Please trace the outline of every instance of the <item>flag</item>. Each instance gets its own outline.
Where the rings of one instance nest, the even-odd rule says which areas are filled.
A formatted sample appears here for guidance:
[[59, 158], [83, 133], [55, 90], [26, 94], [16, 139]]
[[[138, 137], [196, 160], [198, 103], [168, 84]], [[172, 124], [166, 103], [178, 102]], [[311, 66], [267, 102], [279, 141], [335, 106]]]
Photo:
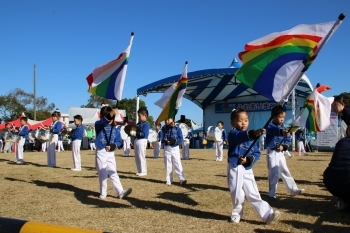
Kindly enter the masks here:
[[166, 120], [170, 118], [174, 118], [178, 110], [182, 103], [182, 98], [186, 90], [188, 81], [187, 72], [187, 63], [186, 61], [185, 66], [183, 72], [181, 76], [176, 85], [176, 86], [167, 102], [163, 108], [163, 109], [155, 123], [155, 125], [157, 125], [161, 122]]
[[331, 105], [333, 103], [334, 97], [326, 97], [319, 92], [326, 89], [321, 90], [325, 86], [321, 86], [321, 89], [317, 88], [313, 91], [307, 99], [302, 110], [296, 118], [292, 123], [293, 126], [305, 127], [307, 129], [312, 133], [315, 132], [319, 132], [325, 130], [330, 125]]
[[131, 48], [134, 35], [132, 32], [130, 42], [126, 50], [120, 54], [118, 58], [108, 63], [98, 67], [94, 69], [90, 75], [86, 79], [89, 87], [88, 92], [95, 95], [108, 99], [115, 100], [121, 100], [124, 84], [128, 63]]
[[160, 107], [160, 108], [164, 108], [164, 107], [168, 101], [172, 94], [176, 88], [177, 86], [177, 82], [176, 82], [168, 88], [163, 94], [161, 98], [154, 103], [156, 105]]
[[288, 101], [288, 97], [299, 81], [303, 74], [310, 66], [323, 46], [340, 24], [341, 20], [339, 15], [340, 20], [326, 23], [310, 25], [303, 24], [286, 31], [273, 33], [251, 42], [245, 45], [245, 51], [239, 53], [239, 57], [243, 64], [241, 68], [236, 73], [237, 79], [250, 88], [267, 98], [281, 103]]

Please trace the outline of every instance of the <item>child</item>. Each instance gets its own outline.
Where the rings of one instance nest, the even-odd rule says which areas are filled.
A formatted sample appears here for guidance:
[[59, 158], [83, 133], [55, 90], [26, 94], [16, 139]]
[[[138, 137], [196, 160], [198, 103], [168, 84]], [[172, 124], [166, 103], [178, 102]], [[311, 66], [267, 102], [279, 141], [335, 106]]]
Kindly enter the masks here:
[[332, 104], [332, 108], [333, 112], [337, 113], [346, 124], [348, 127], [350, 124], [350, 109], [349, 107], [345, 107], [345, 104], [343, 96], [336, 96]]
[[[130, 156], [130, 145], [131, 141], [129, 136], [126, 136], [128, 137], [124, 140], [123, 141], [123, 146], [124, 156]], [[124, 117], [124, 126], [127, 126], [128, 124], [128, 117]]]
[[267, 224], [269, 224], [278, 219], [280, 215], [280, 211], [274, 211], [269, 204], [261, 199], [252, 169], [252, 166], [260, 159], [260, 152], [256, 144], [248, 153], [246, 157], [242, 158], [251, 144], [251, 141], [260, 136], [264, 133], [264, 129], [253, 130], [247, 131], [249, 124], [248, 115], [246, 111], [241, 109], [236, 109], [231, 112], [231, 124], [234, 128], [229, 132], [228, 139], [229, 144], [227, 173], [229, 190], [230, 190], [233, 206], [230, 222], [239, 223], [243, 215], [243, 205], [245, 197], [251, 203], [254, 209], [259, 215], [262, 220]]
[[[48, 143], [49, 144], [47, 150], [47, 165], [50, 167], [55, 167], [56, 165], [56, 148], [58, 140], [58, 133], [61, 131], [62, 127], [62, 123], [58, 121], [60, 119], [61, 115], [61, 113], [60, 112], [56, 110], [51, 114], [52, 118], [52, 123], [49, 129], [52, 134], [51, 138]], [[46, 143], [45, 141], [44, 144]]]
[[63, 145], [63, 137], [62, 133], [59, 133], [58, 135], [58, 139], [57, 152], [64, 151], [65, 151]]
[[174, 169], [177, 174], [180, 181], [180, 185], [185, 185], [187, 182], [184, 177], [184, 173], [181, 162], [179, 148], [179, 144], [181, 144], [183, 140], [182, 132], [180, 128], [174, 125], [174, 118], [169, 118], [166, 122], [166, 126], [162, 128], [163, 134], [162, 141], [164, 144], [164, 161], [166, 172], [166, 184], [170, 186], [173, 180], [172, 172], [174, 164]]
[[135, 137], [134, 144], [134, 148], [136, 167], [137, 165], [137, 171], [136, 175], [139, 176], [146, 176], [147, 174], [146, 150], [147, 145], [150, 126], [147, 120], [148, 115], [148, 111], [146, 107], [140, 107], [138, 111], [138, 116], [140, 120], [137, 124], [141, 129], [141, 131], [140, 132], [132, 131], [131, 130], [130, 135]]
[[[189, 154], [190, 152], [189, 151], [190, 141], [192, 137], [192, 133], [188, 125], [186, 125], [188, 131], [187, 136], [183, 139], [182, 148], [182, 159], [187, 160], [188, 160], [190, 155]], [[199, 133], [197, 136], [198, 142], [199, 140]]]
[[95, 141], [95, 137], [92, 137], [90, 140], [90, 147], [91, 151], [94, 150], [96, 150]]
[[216, 141], [214, 147], [215, 145], [216, 151], [216, 161], [222, 161], [223, 159], [223, 145], [226, 144], [227, 138], [227, 134], [224, 128], [223, 129], [224, 123], [222, 121], [218, 121], [217, 123], [217, 127], [221, 130], [222, 130], [221, 140], [220, 141]]
[[117, 173], [116, 167], [116, 163], [114, 151], [117, 147], [121, 147], [122, 141], [120, 133], [114, 125], [113, 126], [115, 116], [112, 108], [108, 106], [102, 107], [100, 112], [101, 116], [100, 120], [95, 122], [95, 128], [97, 137], [95, 141], [96, 145], [96, 167], [98, 172], [100, 188], [100, 198], [102, 199], [106, 198], [107, 194], [107, 179], [109, 175], [115, 192], [118, 196], [121, 199], [127, 196], [132, 192], [131, 188], [124, 190]]
[[205, 133], [204, 132], [202, 140], [203, 148], [206, 149], [207, 149], [207, 145], [208, 141], [207, 134]]
[[272, 110], [271, 114], [273, 117], [272, 123], [270, 123], [266, 131], [267, 162], [268, 168], [269, 192], [269, 197], [276, 198], [276, 191], [278, 182], [280, 177], [281, 177], [286, 187], [288, 192], [293, 196], [300, 194], [305, 190], [303, 189], [298, 189], [298, 188], [287, 166], [285, 157], [284, 156], [284, 151], [287, 151], [290, 143], [290, 136], [283, 126], [283, 124], [286, 114], [286, 110], [280, 105], [276, 105]]
[[18, 137], [16, 145], [16, 159], [14, 162], [18, 164], [22, 164], [24, 163], [23, 159], [24, 157], [23, 152], [23, 148], [24, 144], [29, 132], [29, 129], [27, 125], [27, 121], [28, 121], [27, 117], [21, 117], [20, 120], [21, 127], [19, 128], [18, 133]]
[[83, 138], [85, 130], [83, 124], [82, 126], [83, 119], [81, 115], [76, 115], [72, 118], [74, 118], [74, 123], [76, 126], [76, 127], [71, 134], [70, 137], [72, 141], [72, 152], [73, 162], [74, 168], [70, 169], [73, 171], [81, 171], [81, 157], [80, 152], [81, 142]]
[[304, 144], [305, 140], [303, 133], [303, 131], [299, 129], [295, 134], [296, 137], [298, 142], [298, 152], [300, 157], [302, 152], [303, 152], [305, 156], [308, 155], [305, 150]]
[[161, 129], [162, 127], [160, 122], [156, 127], [156, 131], [158, 135], [157, 139], [158, 139], [157, 141], [153, 143], [154, 145], [154, 158], [159, 158], [161, 145], [161, 139], [163, 136], [163, 134]]
[[4, 135], [2, 136], [4, 141], [3, 144], [4, 142], [3, 151], [5, 153], [9, 153], [13, 150], [11, 150], [12, 142], [8, 141], [6, 141], [6, 135], [14, 133], [13, 132], [12, 125], [10, 123], [6, 123], [5, 126], [5, 128], [2, 133]]

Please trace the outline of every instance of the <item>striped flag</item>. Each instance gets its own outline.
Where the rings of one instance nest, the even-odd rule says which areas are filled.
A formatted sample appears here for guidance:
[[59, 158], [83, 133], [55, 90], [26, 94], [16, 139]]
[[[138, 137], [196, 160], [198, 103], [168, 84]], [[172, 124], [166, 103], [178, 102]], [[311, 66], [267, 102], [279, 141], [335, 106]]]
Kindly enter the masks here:
[[177, 83], [175, 83], [169, 87], [163, 94], [161, 98], [154, 103], [156, 105], [160, 107], [160, 108], [164, 108], [172, 94], [176, 88], [177, 87]]
[[126, 50], [120, 54], [118, 58], [108, 63], [98, 67], [94, 69], [90, 75], [86, 79], [89, 87], [88, 92], [95, 95], [108, 99], [115, 100], [121, 100], [128, 63], [131, 48], [134, 35], [134, 33], [131, 34], [130, 42]]
[[162, 112], [160, 114], [155, 123], [155, 125], [157, 125], [161, 122], [166, 120], [170, 118], [175, 118], [175, 116], [178, 110], [182, 103], [182, 99], [187, 87], [188, 80], [187, 73], [187, 65], [188, 63], [186, 61], [185, 66], [183, 72], [175, 88], [169, 98], [166, 95], [163, 99], [168, 98], [168, 100], [163, 108]]

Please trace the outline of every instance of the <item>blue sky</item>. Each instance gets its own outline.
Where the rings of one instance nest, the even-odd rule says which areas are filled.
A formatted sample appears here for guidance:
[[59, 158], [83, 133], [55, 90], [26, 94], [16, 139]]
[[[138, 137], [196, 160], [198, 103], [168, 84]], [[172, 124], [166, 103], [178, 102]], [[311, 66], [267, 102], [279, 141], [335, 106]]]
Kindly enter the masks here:
[[[240, 1], [224, 0], [211, 1], [207, 0], [199, 1], [165, 1], [161, 0], [145, 1], [139, 0], [119, 1], [109, 0], [99, 1], [95, 0], [73, 1], [16, 0], [12, 1], [0, 1], [0, 29], [1, 33], [0, 54], [1, 79], [0, 94], [5, 94], [17, 87], [29, 92], [33, 91], [33, 63], [37, 64], [37, 95], [46, 97], [64, 112], [68, 112], [69, 107], [78, 107], [87, 102], [89, 95], [85, 78], [89, 75], [94, 68], [116, 58], [126, 47], [129, 41], [131, 31], [135, 33], [123, 95], [123, 98], [133, 98], [136, 94], [136, 89], [155, 81], [181, 73], [186, 59], [189, 63], [188, 72], [204, 69], [228, 67], [233, 59], [243, 48], [246, 43], [273, 32], [286, 30], [303, 23], [309, 24], [326, 22], [336, 20], [341, 12], [349, 15], [323, 49], [307, 74], [313, 85], [320, 83], [330, 85], [333, 89], [324, 94], [333, 95], [350, 91], [349, 71], [350, 61], [348, 57], [350, 53], [350, 1], [344, 0], [335, 1], [323, 0], [300, 0], [290, 1], [268, 0], [263, 1], [253, 0]], [[189, 100], [184, 100], [178, 114], [193, 119], [197, 124], [202, 124], [202, 110]], [[162, 94], [151, 94], [140, 98], [146, 102], [151, 115], [156, 119], [162, 110], [153, 104]]]

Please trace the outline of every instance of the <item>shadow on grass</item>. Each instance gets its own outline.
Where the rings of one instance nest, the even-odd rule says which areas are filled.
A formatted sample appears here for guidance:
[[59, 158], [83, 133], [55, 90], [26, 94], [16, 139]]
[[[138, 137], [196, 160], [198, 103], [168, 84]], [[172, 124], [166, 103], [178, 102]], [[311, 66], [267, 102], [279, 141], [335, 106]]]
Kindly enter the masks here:
[[157, 198], [168, 200], [175, 202], [177, 202], [189, 205], [194, 206], [198, 205], [198, 202], [197, 202], [191, 198], [190, 198], [188, 194], [182, 193], [162, 192], [164, 193], [157, 194]]
[[188, 216], [201, 219], [226, 220], [227, 220], [228, 216], [218, 214], [211, 212], [204, 211], [187, 208], [180, 207], [172, 204], [160, 202], [158, 201], [150, 201], [142, 200], [130, 197], [124, 200], [126, 200], [132, 205], [137, 208], [144, 209], [148, 209], [159, 211], [166, 211], [171, 213], [183, 215], [184, 216]]
[[259, 233], [286, 233], [288, 232], [278, 230], [274, 230], [264, 229], [255, 229], [254, 232]]
[[10, 162], [11, 160], [4, 159], [0, 159], [0, 162]]

